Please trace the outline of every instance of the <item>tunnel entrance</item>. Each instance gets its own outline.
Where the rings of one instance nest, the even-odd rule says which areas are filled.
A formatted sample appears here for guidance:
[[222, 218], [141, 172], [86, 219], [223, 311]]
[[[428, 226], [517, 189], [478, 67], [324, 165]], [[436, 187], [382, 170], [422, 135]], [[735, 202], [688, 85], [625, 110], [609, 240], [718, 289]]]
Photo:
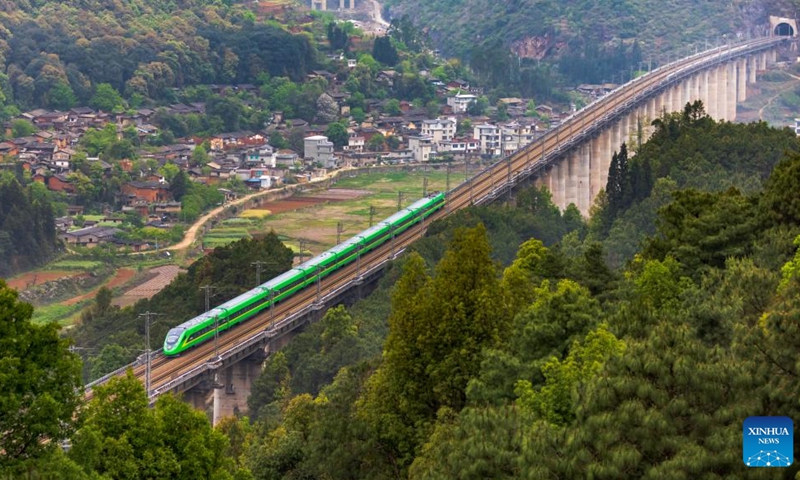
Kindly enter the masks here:
[[786, 23], [779, 23], [774, 29], [774, 35], [779, 36], [795, 36], [794, 28], [790, 24]]

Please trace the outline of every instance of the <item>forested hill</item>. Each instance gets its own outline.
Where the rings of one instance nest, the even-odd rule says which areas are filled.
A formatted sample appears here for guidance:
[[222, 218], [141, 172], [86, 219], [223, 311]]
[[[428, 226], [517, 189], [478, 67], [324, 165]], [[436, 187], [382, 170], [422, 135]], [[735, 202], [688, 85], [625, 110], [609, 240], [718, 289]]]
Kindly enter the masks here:
[[[364, 478], [459, 479], [570, 478], [763, 478], [763, 469], [746, 469], [741, 458], [742, 420], [754, 415], [800, 415], [797, 403], [798, 292], [800, 288], [800, 211], [794, 198], [800, 185], [800, 158], [794, 133], [760, 124], [736, 125], [716, 122], [704, 115], [699, 103], [659, 120], [654, 137], [626, 162], [622, 150], [614, 156], [619, 171], [610, 182], [608, 199], [600, 198], [588, 227], [570, 221], [574, 208], [560, 214], [544, 191], [519, 192], [516, 208], [494, 206], [470, 209], [433, 224], [426, 239], [416, 243], [391, 294], [391, 313], [363, 306], [350, 313], [337, 309], [268, 360], [250, 399], [251, 412], [265, 429], [245, 460], [259, 478]], [[649, 222], [658, 226], [624, 267], [610, 270], [603, 260], [603, 225], [624, 217], [643, 202], [667, 204]], [[381, 355], [370, 354], [376, 331], [374, 316], [388, 315], [389, 331]], [[553, 246], [540, 233], [560, 228], [567, 234]], [[673, 170], [665, 163], [682, 150], [689, 156]], [[523, 241], [510, 261], [507, 255], [514, 240]], [[799, 468], [793, 464], [781, 478], [795, 478]], [[501, 273], [492, 256], [508, 265]]]
[[168, 100], [173, 87], [215, 83], [253, 83], [258, 74], [265, 71], [274, 76], [285, 76], [302, 79], [315, 60], [314, 48], [305, 36], [291, 34], [278, 25], [256, 22], [255, 14], [243, 7], [205, 0], [161, 1], [138, 0], [107, 2], [92, 0], [61, 1], [0, 2], [0, 62], [6, 74], [0, 76], [0, 84], [6, 105], [14, 103], [21, 108], [46, 107], [64, 109], [74, 105], [86, 105], [98, 84], [108, 83], [120, 92], [133, 104], [147, 99]]
[[[435, 45], [449, 55], [455, 55], [473, 60], [497, 62], [501, 56], [510, 55], [516, 63], [518, 57], [545, 60], [568, 56], [584, 55], [588, 61], [610, 61], [602, 53], [605, 49], [612, 53], [620, 39], [630, 43], [636, 38], [656, 63], [670, 52], [673, 56], [682, 49], [685, 54], [688, 44], [713, 44], [726, 35], [728, 39], [738, 35], [756, 34], [770, 16], [785, 13], [793, 19], [797, 2], [766, 0], [735, 0], [728, 2], [711, 2], [703, 0], [440, 0], [388, 0], [388, 7], [391, 17], [396, 19], [406, 16], [431, 37]], [[639, 67], [638, 60], [630, 65], [620, 65], [605, 78], [584, 78], [577, 81], [611, 81], [613, 73]], [[651, 60], [645, 55], [643, 61]]]

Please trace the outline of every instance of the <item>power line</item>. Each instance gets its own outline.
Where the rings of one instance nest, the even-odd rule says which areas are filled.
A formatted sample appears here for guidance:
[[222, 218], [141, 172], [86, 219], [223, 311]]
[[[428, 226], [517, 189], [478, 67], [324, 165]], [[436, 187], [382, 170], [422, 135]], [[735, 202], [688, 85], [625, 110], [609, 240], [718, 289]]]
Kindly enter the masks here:
[[345, 230], [345, 229], [342, 222], [337, 222], [337, 226], [336, 231], [337, 232], [336, 243], [338, 246], [341, 242], [341, 235]]
[[[205, 291], [205, 312], [208, 312], [210, 309], [210, 293], [215, 287], [212, 285], [205, 285], [198, 288]], [[218, 355], [218, 337], [219, 333], [218, 328], [218, 316], [214, 314], [214, 347], [215, 357], [219, 356]]]
[[146, 360], [145, 383], [145, 387], [148, 399], [150, 396], [151, 388], [151, 360], [150, 337], [151, 316], [156, 316], [161, 314], [148, 311], [138, 315], [141, 317], [145, 317], [145, 350]]
[[264, 265], [266, 265], [270, 262], [260, 261], [256, 261], [251, 263], [251, 265], [256, 267], [256, 284], [257, 286], [261, 284], [260, 277], [261, 277], [262, 267]]

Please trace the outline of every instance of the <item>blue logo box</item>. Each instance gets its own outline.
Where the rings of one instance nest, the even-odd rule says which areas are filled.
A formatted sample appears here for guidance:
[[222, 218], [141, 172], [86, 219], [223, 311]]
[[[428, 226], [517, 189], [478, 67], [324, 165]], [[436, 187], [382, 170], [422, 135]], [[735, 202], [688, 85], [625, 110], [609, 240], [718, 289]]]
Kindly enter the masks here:
[[753, 416], [746, 419], [743, 424], [743, 461], [747, 467], [789, 467], [793, 462], [793, 422], [791, 418], [783, 416]]

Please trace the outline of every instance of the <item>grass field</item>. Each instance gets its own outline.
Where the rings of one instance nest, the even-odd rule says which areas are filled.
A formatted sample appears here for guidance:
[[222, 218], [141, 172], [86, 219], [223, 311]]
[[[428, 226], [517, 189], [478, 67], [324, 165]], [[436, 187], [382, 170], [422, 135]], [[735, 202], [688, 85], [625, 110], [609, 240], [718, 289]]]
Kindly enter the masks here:
[[91, 260], [62, 260], [48, 265], [46, 268], [58, 270], [82, 270], [89, 271], [97, 269], [105, 265], [103, 262]]
[[[430, 167], [426, 170], [420, 169], [414, 172], [398, 172], [360, 175], [341, 178], [333, 188], [366, 191], [371, 193], [349, 200], [330, 201], [267, 216], [254, 223], [252, 227], [262, 232], [272, 229], [280, 235], [285, 244], [295, 252], [299, 250], [300, 239], [305, 239], [308, 249], [314, 254], [318, 254], [336, 244], [337, 236], [337, 226], [341, 226], [340, 241], [345, 240], [370, 226], [370, 211], [373, 211], [373, 225], [394, 213], [398, 210], [398, 200], [402, 196], [402, 208], [406, 207], [422, 197], [425, 178], [427, 178], [427, 192], [444, 191], [448, 183], [448, 177], [445, 167], [435, 171]], [[449, 176], [450, 189], [463, 182], [465, 177], [463, 169], [452, 169]], [[324, 192], [308, 192], [303, 195], [309, 197], [320, 197]], [[225, 231], [225, 227], [210, 232]]]

